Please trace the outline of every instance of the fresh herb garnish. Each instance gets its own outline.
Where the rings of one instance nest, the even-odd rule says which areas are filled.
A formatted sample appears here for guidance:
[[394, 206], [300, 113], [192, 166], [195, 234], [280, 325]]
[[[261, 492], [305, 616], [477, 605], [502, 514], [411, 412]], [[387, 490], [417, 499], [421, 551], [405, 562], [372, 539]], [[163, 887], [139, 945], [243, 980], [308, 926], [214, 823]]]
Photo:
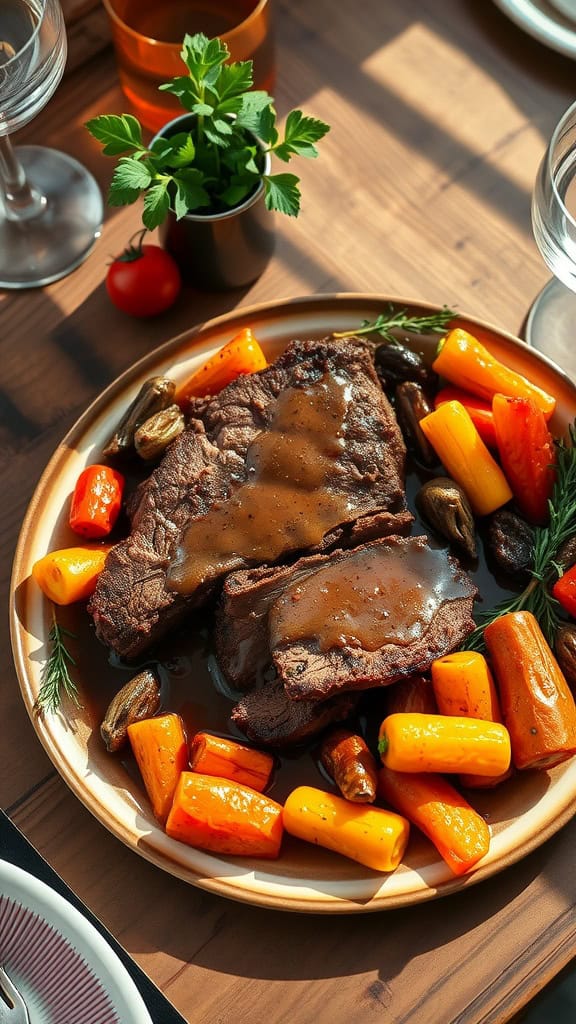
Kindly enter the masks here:
[[459, 315], [445, 305], [440, 311], [425, 316], [409, 316], [406, 309], [398, 309], [389, 303], [386, 311], [382, 313], [373, 321], [364, 320], [359, 328], [342, 332], [333, 333], [333, 337], [339, 339], [355, 336], [377, 333], [388, 341], [393, 342], [397, 339], [396, 335], [400, 332], [420, 334], [438, 333], [443, 335], [452, 320], [456, 319]]
[[492, 609], [480, 615], [477, 627], [467, 638], [461, 648], [469, 650], [481, 650], [484, 646], [483, 632], [486, 626], [503, 614], [524, 610], [532, 612], [538, 621], [549, 645], [553, 646], [556, 631], [560, 623], [559, 604], [550, 592], [550, 587], [563, 573], [563, 568], [558, 561], [560, 549], [565, 542], [576, 533], [576, 422], [569, 427], [570, 445], [561, 440], [556, 442], [557, 455], [555, 484], [549, 504], [550, 516], [548, 525], [535, 528], [534, 566], [531, 570], [532, 578], [523, 591], [513, 599], [500, 602]]
[[57, 622], [54, 607], [53, 610], [53, 623], [48, 636], [48, 656], [42, 670], [41, 685], [33, 708], [37, 713], [58, 711], [63, 692], [69, 697], [75, 705], [79, 707], [79, 696], [77, 687], [69, 673], [69, 665], [75, 666], [75, 660], [68, 650], [65, 643], [65, 637], [74, 638], [74, 634]]
[[263, 181], [267, 208], [297, 217], [300, 207], [299, 177], [287, 173], [268, 175], [264, 173], [264, 154], [271, 153], [287, 164], [293, 156], [312, 158], [318, 156], [315, 144], [330, 130], [328, 125], [297, 110], [288, 113], [283, 138], [279, 137], [273, 98], [266, 91], [252, 90], [252, 61], [225, 63], [230, 55], [225, 42], [198, 34], [185, 36], [181, 56], [189, 74], [176, 77], [159, 88], [176, 96], [185, 111], [194, 116], [192, 130], [157, 139], [150, 147], [143, 143], [141, 123], [132, 115], [102, 115], [87, 122], [86, 128], [104, 147], [104, 155], [121, 157], [115, 169], [108, 196], [108, 203], [113, 206], [129, 205], [144, 194], [143, 224], [150, 230], [156, 228], [172, 209], [178, 219], [193, 211], [221, 212], [236, 207]]

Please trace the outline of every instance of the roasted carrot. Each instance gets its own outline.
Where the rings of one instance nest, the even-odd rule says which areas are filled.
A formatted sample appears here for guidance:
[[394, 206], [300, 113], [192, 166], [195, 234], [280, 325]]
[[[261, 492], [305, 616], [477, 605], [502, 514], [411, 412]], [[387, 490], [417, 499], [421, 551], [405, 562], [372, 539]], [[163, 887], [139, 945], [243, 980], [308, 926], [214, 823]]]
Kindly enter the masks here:
[[101, 539], [110, 533], [120, 513], [125, 480], [123, 475], [106, 465], [92, 465], [85, 468], [77, 480], [72, 497], [69, 518], [69, 525], [73, 531], [89, 539]]
[[184, 406], [190, 398], [216, 394], [240, 375], [252, 373], [264, 369], [267, 365], [267, 361], [261, 348], [250, 328], [244, 328], [229, 342], [207, 361], [179, 388], [175, 400], [179, 405]]
[[434, 370], [447, 381], [490, 402], [496, 392], [511, 397], [531, 397], [549, 420], [553, 412], [556, 404], [555, 398], [533, 383], [495, 358], [473, 335], [461, 328], [454, 328], [440, 343], [438, 352], [432, 365]]
[[384, 809], [353, 804], [342, 798], [313, 787], [301, 786], [292, 791], [285, 802], [283, 816], [285, 831], [299, 838], [337, 852], [376, 871], [389, 872], [394, 871], [402, 859], [409, 837], [409, 823], [404, 817]]
[[442, 775], [403, 773], [384, 767], [379, 770], [378, 795], [415, 825], [429, 838], [455, 875], [462, 875], [468, 871], [489, 852], [490, 832], [485, 820], [473, 809], [464, 797]]
[[66, 605], [85, 600], [94, 592], [99, 574], [103, 571], [105, 560], [112, 545], [84, 545], [54, 551], [35, 562], [32, 568], [32, 576], [47, 597], [58, 605]]
[[225, 855], [274, 858], [279, 855], [283, 832], [282, 806], [261, 793], [227, 779], [185, 771], [180, 776], [166, 825], [166, 832], [172, 837], [195, 847]]
[[493, 397], [493, 416], [500, 462], [519, 509], [523, 516], [532, 524], [543, 525], [549, 521], [549, 501], [552, 495], [556, 476], [554, 466], [556, 459], [555, 445], [544, 415], [530, 398], [511, 398], [498, 394]]
[[396, 771], [409, 772], [473, 773], [490, 777], [499, 776], [509, 768], [511, 755], [509, 734], [504, 725], [461, 716], [429, 715], [414, 713], [396, 713], [385, 718], [379, 729], [378, 748], [383, 764]]
[[565, 610], [572, 618], [576, 618], [576, 564], [565, 571], [552, 587], [552, 594]]
[[[462, 651], [449, 654], [433, 662], [431, 667], [432, 683], [438, 709], [441, 714], [451, 716], [461, 716], [502, 723], [502, 717], [495, 683], [486, 660], [482, 654], [472, 651]], [[461, 784], [469, 788], [482, 788], [496, 785], [510, 776], [509, 769], [500, 776], [490, 777], [464, 773], [460, 775]]]
[[420, 427], [434, 448], [449, 474], [464, 489], [474, 513], [483, 516], [489, 514], [512, 499], [512, 492], [501, 469], [482, 440], [467, 411], [459, 402], [451, 401], [441, 405], [432, 413], [420, 421]]
[[387, 714], [402, 712], [413, 712], [429, 714], [437, 713], [438, 709], [433, 690], [431, 679], [425, 676], [415, 675], [397, 682], [386, 688], [386, 704]]
[[506, 613], [488, 625], [484, 631], [484, 637], [499, 689], [503, 718], [510, 732], [514, 765], [520, 770], [537, 768], [546, 769], [561, 763], [576, 753], [576, 704], [567, 682], [533, 614], [527, 611]]
[[434, 407], [437, 408], [448, 401], [459, 401], [467, 411], [484, 443], [490, 448], [496, 448], [496, 440], [491, 403], [459, 388], [448, 385], [438, 391], [434, 398]]
[[202, 774], [227, 778], [261, 792], [267, 787], [274, 767], [274, 759], [271, 754], [250, 747], [228, 738], [200, 731], [193, 738], [190, 750], [190, 766], [192, 770]]
[[156, 818], [162, 823], [166, 821], [178, 780], [188, 764], [188, 749], [182, 721], [179, 715], [171, 713], [129, 724], [127, 731], [129, 740]]
[[345, 799], [357, 803], [373, 803], [376, 796], [377, 774], [377, 764], [364, 739], [360, 736], [344, 728], [339, 728], [327, 734], [322, 743], [320, 753], [322, 763], [326, 771], [333, 779]]

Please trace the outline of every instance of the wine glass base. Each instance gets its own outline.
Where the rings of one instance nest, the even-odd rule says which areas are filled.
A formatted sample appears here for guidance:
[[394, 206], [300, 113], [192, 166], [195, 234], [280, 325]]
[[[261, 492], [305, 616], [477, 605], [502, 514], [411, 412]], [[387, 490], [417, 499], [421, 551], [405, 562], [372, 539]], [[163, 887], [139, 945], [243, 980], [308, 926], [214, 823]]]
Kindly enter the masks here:
[[550, 358], [561, 367], [572, 372], [576, 371], [576, 294], [556, 278], [553, 278], [538, 295], [531, 306], [526, 322], [524, 335], [527, 343]]
[[16, 148], [16, 155], [24, 170], [29, 186], [46, 198], [46, 204], [37, 215], [23, 221], [8, 219], [0, 200], [0, 288], [21, 289], [46, 285], [65, 276], [78, 267], [88, 255], [101, 232], [103, 216], [103, 200], [98, 184], [90, 173], [78, 161], [64, 153], [44, 147], [25, 146]]

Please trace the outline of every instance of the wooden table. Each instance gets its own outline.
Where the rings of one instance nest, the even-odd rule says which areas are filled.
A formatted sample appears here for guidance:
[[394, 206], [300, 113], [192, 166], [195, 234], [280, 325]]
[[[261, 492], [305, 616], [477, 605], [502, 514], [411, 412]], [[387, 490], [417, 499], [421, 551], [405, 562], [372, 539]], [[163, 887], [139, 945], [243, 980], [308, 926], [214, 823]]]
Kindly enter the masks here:
[[[111, 308], [103, 286], [108, 261], [140, 226], [138, 209], [108, 210], [103, 236], [85, 264], [68, 278], [42, 290], [0, 295], [1, 390], [0, 457], [2, 496], [0, 514], [3, 590], [1, 804], [35, 845], [191, 1022], [234, 1022], [385, 1021], [414, 1024], [507, 1021], [571, 958], [576, 938], [576, 821], [522, 862], [492, 880], [443, 901], [382, 914], [312, 919], [233, 903], [188, 886], [154, 868], [113, 838], [75, 799], [43, 752], [23, 707], [10, 653], [7, 616], [10, 565], [22, 517], [41, 471], [57, 442], [102, 387], [149, 349], [195, 323], [239, 305], [323, 291], [382, 292], [449, 304], [517, 333], [533, 298], [549, 277], [530, 234], [530, 197], [537, 166], [557, 118], [573, 99], [574, 63], [549, 51], [514, 27], [492, 4], [465, 0], [404, 0], [400, 5], [371, 0], [282, 0], [278, 5], [278, 110], [300, 105], [333, 125], [318, 162], [302, 166], [304, 205], [299, 221], [278, 218], [278, 252], [263, 277], [244, 294], [203, 295], [187, 289], [170, 312], [146, 323], [133, 320]], [[59, 147], [85, 162], [105, 189], [112, 169], [81, 126], [91, 115], [124, 109], [112, 53], [107, 51], [70, 74], [42, 114], [21, 135], [21, 139]]]

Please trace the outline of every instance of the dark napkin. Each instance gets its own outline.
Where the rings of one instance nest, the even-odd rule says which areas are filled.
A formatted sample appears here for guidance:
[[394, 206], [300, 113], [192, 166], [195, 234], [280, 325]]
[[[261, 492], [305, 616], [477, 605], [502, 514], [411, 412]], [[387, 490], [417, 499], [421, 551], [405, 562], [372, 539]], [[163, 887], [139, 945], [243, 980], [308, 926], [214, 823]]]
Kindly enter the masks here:
[[154, 1024], [188, 1024], [185, 1020], [108, 931], [47, 863], [7, 816], [4, 812], [0, 810], [0, 857], [30, 873], [48, 885], [69, 901], [100, 933], [107, 941], [130, 975], [142, 997]]

